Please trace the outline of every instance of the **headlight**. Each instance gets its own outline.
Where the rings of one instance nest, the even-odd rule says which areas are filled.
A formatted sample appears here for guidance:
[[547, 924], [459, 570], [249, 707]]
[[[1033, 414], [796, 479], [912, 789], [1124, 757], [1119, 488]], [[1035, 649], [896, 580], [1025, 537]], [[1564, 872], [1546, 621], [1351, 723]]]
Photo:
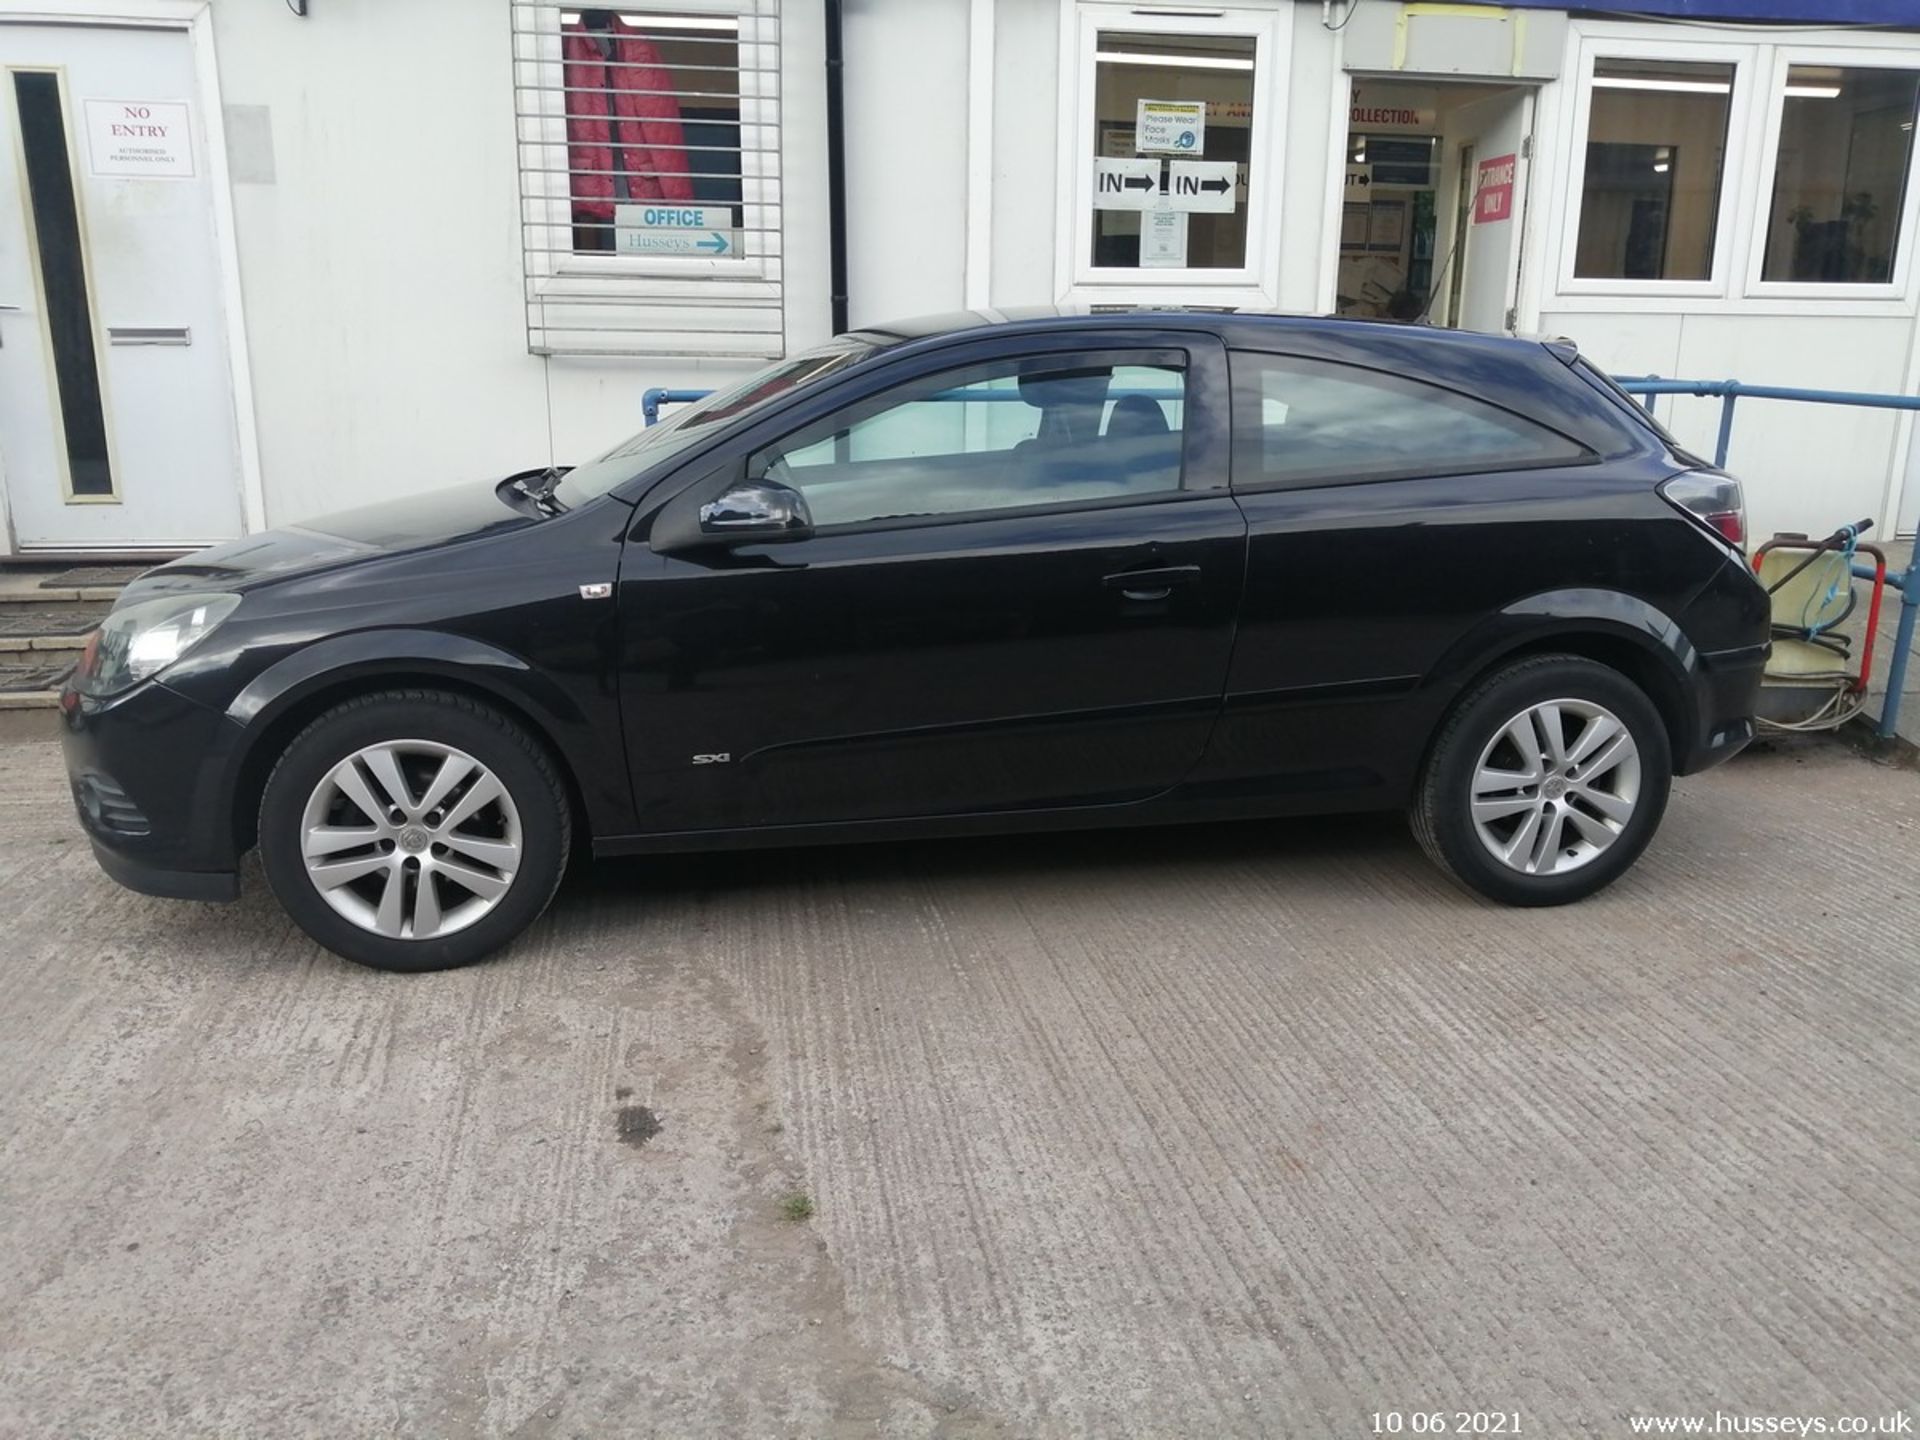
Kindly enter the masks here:
[[74, 675], [74, 687], [85, 695], [106, 696], [125, 690], [171, 665], [222, 622], [240, 602], [240, 595], [219, 593], [168, 595], [114, 609], [88, 640]]

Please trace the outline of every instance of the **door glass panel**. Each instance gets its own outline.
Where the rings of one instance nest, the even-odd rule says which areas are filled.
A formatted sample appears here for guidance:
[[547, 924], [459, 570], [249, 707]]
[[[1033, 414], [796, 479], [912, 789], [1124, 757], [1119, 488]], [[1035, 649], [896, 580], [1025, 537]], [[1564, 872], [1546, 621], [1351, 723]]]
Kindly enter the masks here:
[[1246, 267], [1248, 173], [1257, 47], [1254, 37], [1100, 31], [1095, 52], [1094, 197], [1091, 264], [1099, 268], [1238, 269]]
[[1788, 70], [1762, 279], [1772, 281], [1888, 284], [1893, 275], [1920, 89], [1920, 71], [1881, 68], [1792, 65]]
[[13, 78], [30, 204], [29, 211], [37, 250], [72, 492], [77, 497], [110, 496], [114, 494], [80, 227], [58, 75], [48, 71], [17, 71]]
[[1065, 357], [1055, 360], [1000, 361], [915, 382], [816, 424], [755, 457], [753, 472], [802, 491], [817, 526], [1084, 502], [1094, 503], [1176, 490], [1180, 487], [1185, 372], [1170, 365], [1083, 364]]
[[1734, 73], [1733, 65], [1604, 59], [1595, 63], [1575, 265], [1576, 277], [1647, 280], [1705, 280], [1711, 276]]

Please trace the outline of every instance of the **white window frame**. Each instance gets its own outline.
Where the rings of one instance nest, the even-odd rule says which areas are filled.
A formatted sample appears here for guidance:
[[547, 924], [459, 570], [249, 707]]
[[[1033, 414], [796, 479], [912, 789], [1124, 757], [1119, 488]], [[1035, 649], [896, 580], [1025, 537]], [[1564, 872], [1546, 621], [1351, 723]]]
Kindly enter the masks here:
[[[768, 357], [784, 354], [780, 0], [642, 0], [614, 8], [630, 13], [693, 13], [733, 19], [738, 24], [742, 206], [741, 255], [721, 257], [574, 253], [561, 14], [580, 5], [513, 0], [509, 7], [513, 42], [518, 184], [530, 348], [537, 353], [627, 353]], [[606, 345], [548, 347], [535, 342], [536, 333], [597, 331], [612, 337]], [[715, 310], [762, 315], [762, 325], [730, 335], [712, 330]], [[673, 337], [663, 348], [648, 341], [649, 330]]]
[[1837, 282], [1769, 281], [1762, 279], [1778, 163], [1787, 79], [1793, 65], [1891, 69], [1920, 73], [1920, 55], [1909, 49], [1782, 45], [1773, 48], [1761, 135], [1760, 163], [1753, 199], [1753, 214], [1744, 293], [1755, 298], [1801, 299], [1828, 302], [1899, 300], [1909, 298], [1914, 274], [1914, 249], [1920, 238], [1920, 143], [1909, 144], [1909, 163], [1895, 243], [1895, 264], [1889, 282]]
[[[1057, 173], [1055, 289], [1063, 302], [1086, 304], [1209, 304], [1272, 307], [1278, 306], [1280, 210], [1284, 188], [1282, 145], [1291, 44], [1291, 7], [1213, 6], [1187, 14], [1177, 0], [1147, 11], [1113, 0], [1062, 0], [1061, 31], [1062, 76]], [[1254, 39], [1253, 122], [1249, 139], [1246, 265], [1233, 269], [1096, 268], [1091, 262], [1095, 141], [1096, 51], [1101, 30], [1181, 36], [1240, 36]]]
[[[1597, 34], [1581, 38], [1573, 99], [1567, 194], [1557, 270], [1557, 290], [1561, 296], [1724, 298], [1740, 263], [1735, 252], [1740, 243], [1741, 184], [1747, 169], [1747, 150], [1759, 58], [1754, 45], [1673, 39], [1643, 40]], [[1733, 65], [1710, 273], [1706, 279], [1657, 280], [1576, 276], [1576, 266], [1596, 65], [1609, 60]]]

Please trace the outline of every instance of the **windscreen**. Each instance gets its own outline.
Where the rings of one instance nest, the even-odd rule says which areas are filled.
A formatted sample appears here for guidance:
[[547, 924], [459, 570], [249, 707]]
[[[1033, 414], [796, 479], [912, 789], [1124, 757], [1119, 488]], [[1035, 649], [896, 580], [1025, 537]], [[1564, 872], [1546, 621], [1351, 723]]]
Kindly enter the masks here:
[[750, 414], [799, 389], [817, 383], [873, 355], [880, 348], [865, 340], [843, 337], [820, 347], [782, 360], [677, 411], [653, 426], [648, 426], [589, 463], [568, 471], [555, 494], [569, 508], [605, 493], [611, 488], [710, 437], [720, 425]]

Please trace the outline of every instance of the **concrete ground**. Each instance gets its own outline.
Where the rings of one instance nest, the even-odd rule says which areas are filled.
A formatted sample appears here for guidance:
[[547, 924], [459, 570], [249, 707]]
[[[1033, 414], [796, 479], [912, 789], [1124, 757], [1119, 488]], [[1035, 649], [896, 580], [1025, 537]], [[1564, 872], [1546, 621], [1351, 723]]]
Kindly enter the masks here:
[[406, 979], [354, 969], [295, 935], [257, 883], [236, 908], [137, 898], [99, 876], [71, 819], [54, 748], [0, 746], [0, 1426], [4, 1436], [1372, 1435], [1375, 1411], [1518, 1411], [1525, 1436], [1628, 1435], [1630, 1414], [1885, 1415], [1920, 1399], [1920, 776], [1826, 744], [1754, 755], [1679, 785], [1664, 831], [1636, 871], [1602, 898], [1558, 912], [1497, 910], [1441, 883], [1392, 818], [625, 863], [592, 869], [511, 954], [470, 971]]

